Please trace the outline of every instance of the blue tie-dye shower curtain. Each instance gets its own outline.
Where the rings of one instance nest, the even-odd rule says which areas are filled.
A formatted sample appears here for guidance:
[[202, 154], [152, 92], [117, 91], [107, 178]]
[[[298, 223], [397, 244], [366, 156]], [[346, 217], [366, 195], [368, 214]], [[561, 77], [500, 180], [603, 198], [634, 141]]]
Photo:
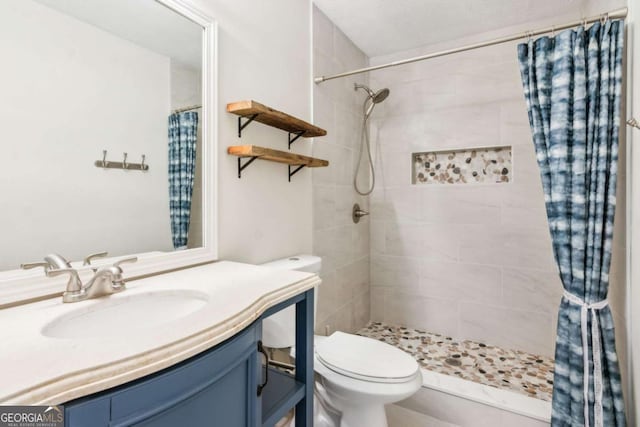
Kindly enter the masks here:
[[615, 346], [613, 318], [607, 302], [616, 193], [624, 25], [622, 21], [599, 22], [587, 29], [583, 27], [562, 32], [553, 38], [545, 37], [517, 46], [524, 91], [545, 195], [546, 208], [555, 256], [565, 292], [559, 310], [556, 345], [552, 419], [552, 426], [622, 426], [626, 425], [619, 367]]
[[197, 112], [183, 112], [169, 115], [168, 175], [169, 181], [169, 194], [171, 226], [173, 245], [175, 249], [186, 249], [190, 222], [191, 205], [196, 161], [196, 153], [198, 118]]

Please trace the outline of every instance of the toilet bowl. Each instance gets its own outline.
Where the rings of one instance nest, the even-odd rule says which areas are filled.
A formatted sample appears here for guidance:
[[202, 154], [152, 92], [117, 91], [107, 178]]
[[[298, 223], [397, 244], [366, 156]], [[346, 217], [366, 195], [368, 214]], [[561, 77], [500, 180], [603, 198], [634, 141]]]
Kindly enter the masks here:
[[405, 399], [417, 392], [422, 385], [422, 376], [418, 365], [413, 357], [395, 347], [373, 339], [335, 331], [331, 336], [316, 343], [314, 369], [321, 387], [316, 387], [330, 407], [340, 413], [340, 427], [387, 427], [384, 405]]
[[[393, 346], [373, 339], [337, 331], [328, 337], [314, 336], [314, 370], [316, 374], [314, 422], [314, 427], [387, 427], [387, 423], [384, 405], [404, 399], [418, 391], [422, 383], [422, 377], [418, 364], [413, 357]], [[263, 323], [263, 342], [265, 346], [273, 348], [292, 347], [292, 357], [295, 357], [295, 311], [272, 318], [267, 318]], [[269, 268], [319, 272], [321, 262], [320, 258], [306, 255], [299, 255], [287, 259], [265, 264]], [[282, 332], [289, 331], [288, 335]]]

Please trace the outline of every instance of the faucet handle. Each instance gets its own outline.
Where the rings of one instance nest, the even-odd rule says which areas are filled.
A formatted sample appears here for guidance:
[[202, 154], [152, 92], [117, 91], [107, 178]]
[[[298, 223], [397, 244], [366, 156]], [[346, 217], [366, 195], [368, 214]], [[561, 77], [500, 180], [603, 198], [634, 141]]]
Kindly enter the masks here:
[[24, 263], [20, 264], [20, 268], [26, 270], [35, 268], [39, 267], [43, 267], [46, 274], [46, 272], [48, 272], [51, 267], [51, 265], [47, 262], [33, 262], [29, 263]]
[[136, 257], [132, 257], [128, 258], [125, 258], [117, 261], [112, 265], [115, 267], [120, 267], [121, 264], [128, 263], [134, 263], [138, 261], [138, 258]]
[[86, 266], [91, 265], [91, 261], [95, 258], [105, 257], [109, 254], [108, 253], [107, 251], [102, 251], [104, 252], [93, 253], [85, 257], [83, 261], [83, 266]]
[[[47, 277], [55, 277], [64, 274], [69, 274], [69, 279], [66, 290], [65, 295], [72, 294], [76, 295], [82, 293], [82, 283], [79, 277], [77, 270], [72, 268], [63, 268], [61, 269], [48, 270], [46, 273]], [[66, 297], [63, 295], [65, 299]]]
[[138, 261], [138, 257], [129, 257], [131, 258], [126, 258], [116, 261], [110, 269], [116, 270], [117, 274], [114, 278], [112, 284], [114, 291], [120, 291], [125, 288], [125, 284], [124, 279], [122, 275], [123, 272], [120, 265], [126, 263], [133, 263]]
[[71, 264], [62, 256], [58, 254], [53, 253], [46, 256], [45, 256], [44, 260], [49, 263], [52, 267], [52, 268], [59, 269], [71, 268]]

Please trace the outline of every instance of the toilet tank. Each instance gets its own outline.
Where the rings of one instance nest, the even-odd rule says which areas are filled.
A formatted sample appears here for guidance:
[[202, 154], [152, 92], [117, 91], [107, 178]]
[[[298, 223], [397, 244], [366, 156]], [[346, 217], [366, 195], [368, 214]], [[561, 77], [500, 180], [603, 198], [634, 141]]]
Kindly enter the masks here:
[[[287, 308], [264, 319], [263, 322], [263, 332], [262, 341], [265, 346], [272, 348], [287, 348], [295, 345], [295, 305]], [[319, 274], [321, 267], [321, 258], [316, 256], [302, 254], [276, 260], [263, 264], [261, 266], [279, 270], [293, 270]], [[314, 326], [317, 304], [317, 294], [314, 300]]]

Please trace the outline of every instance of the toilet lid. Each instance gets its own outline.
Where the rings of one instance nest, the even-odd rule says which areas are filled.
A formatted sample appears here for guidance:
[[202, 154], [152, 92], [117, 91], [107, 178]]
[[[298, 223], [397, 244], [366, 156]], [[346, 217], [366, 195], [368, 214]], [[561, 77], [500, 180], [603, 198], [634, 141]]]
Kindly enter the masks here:
[[340, 332], [335, 332], [329, 337], [316, 344], [316, 352], [317, 360], [330, 369], [348, 377], [374, 382], [392, 382], [397, 383], [407, 381], [415, 376], [419, 369], [417, 362], [412, 356], [397, 348], [374, 339]]

